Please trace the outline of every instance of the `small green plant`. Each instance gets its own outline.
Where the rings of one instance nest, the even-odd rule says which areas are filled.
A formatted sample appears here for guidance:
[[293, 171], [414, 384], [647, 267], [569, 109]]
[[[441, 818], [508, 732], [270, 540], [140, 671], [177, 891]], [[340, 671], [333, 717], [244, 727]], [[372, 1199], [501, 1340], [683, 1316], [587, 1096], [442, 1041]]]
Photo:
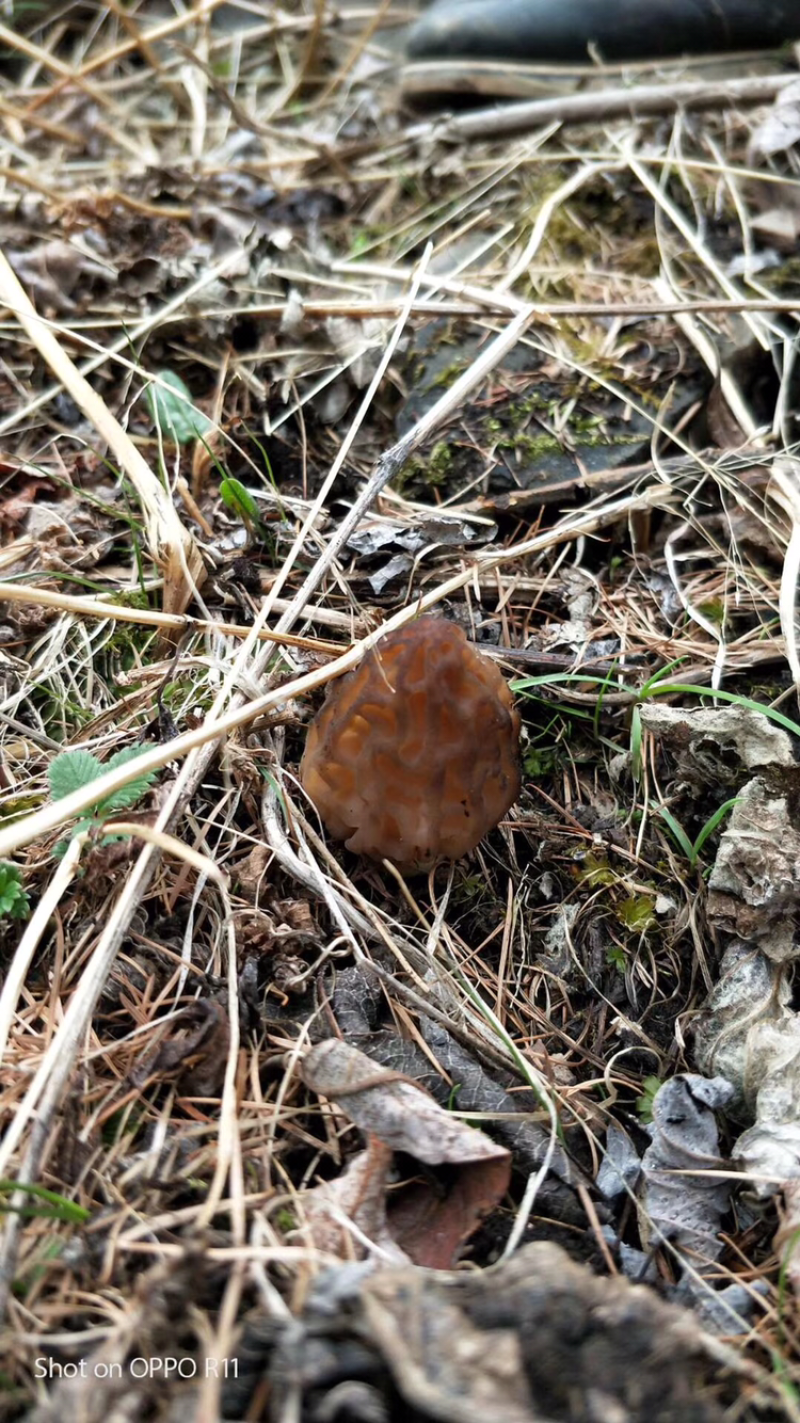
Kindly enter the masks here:
[[26, 919], [30, 913], [30, 901], [21, 883], [21, 873], [18, 867], [6, 862], [0, 862], [0, 916], [4, 916], [14, 919]]
[[[91, 753], [81, 750], [66, 752], [56, 757], [49, 767], [48, 778], [53, 800], [59, 800], [89, 785], [108, 771], [116, 769], [133, 761], [150, 749], [149, 744], [128, 747], [116, 754], [104, 765]], [[127, 784], [96, 803], [91, 809], [89, 815], [81, 819], [73, 829], [72, 836], [91, 829], [116, 813], [133, 807], [151, 785], [156, 773], [152, 771], [145, 771], [132, 778]], [[65, 852], [69, 841], [65, 838], [55, 846], [54, 853], [59, 859]], [[107, 844], [121, 837], [111, 835], [103, 837], [100, 843]]]
[[624, 974], [625, 970], [625, 952], [621, 945], [614, 943], [606, 950], [606, 958], [609, 966], [615, 968], [620, 974]]
[[455, 901], [459, 904], [468, 904], [483, 899], [490, 892], [485, 876], [478, 874], [465, 874], [454, 886]]
[[657, 922], [654, 911], [652, 898], [644, 894], [635, 894], [625, 899], [618, 907], [617, 913], [621, 922], [627, 929], [642, 934], [647, 932], [655, 926]]
[[647, 1076], [642, 1081], [643, 1093], [637, 1098], [636, 1105], [637, 1112], [642, 1122], [649, 1123], [653, 1121], [653, 1108], [655, 1096], [662, 1084], [661, 1079], [655, 1076]]
[[602, 852], [578, 850], [575, 855], [577, 867], [575, 873], [579, 884], [587, 888], [612, 887], [618, 883], [619, 877], [609, 865], [607, 856]]
[[159, 381], [148, 386], [144, 394], [152, 417], [164, 437], [181, 446], [203, 438], [214, 428], [211, 420], [193, 405], [190, 391], [183, 380], [174, 372], [168, 370], [156, 372]]
[[[623, 692], [629, 695], [633, 704], [640, 703], [662, 696], [684, 696], [704, 698], [720, 701], [762, 714], [775, 724], [779, 725], [796, 737], [800, 737], [800, 725], [775, 708], [739, 694], [692, 684], [673, 683], [664, 680], [682, 659], [678, 659], [658, 671], [638, 689], [620, 681], [612, 683], [615, 693]], [[609, 686], [608, 677], [602, 678], [580, 673], [549, 673], [517, 679], [510, 684], [512, 692], [531, 694], [531, 689], [554, 686], [559, 683], [575, 683], [583, 685], [593, 685], [605, 688]]]
[[[706, 697], [761, 714], [796, 737], [800, 738], [800, 725], [775, 708], [742, 695], [700, 686], [668, 681], [669, 676], [682, 659], [677, 659], [657, 671], [639, 689], [621, 682], [613, 682], [615, 692], [628, 693], [632, 702], [630, 749], [631, 768], [634, 779], [638, 780], [642, 773], [642, 729], [639, 707], [646, 701], [665, 696]], [[700, 853], [706, 841], [737, 802], [735, 798], [725, 802], [711, 815], [693, 843], [670, 811], [664, 805], [656, 808], [693, 869], [697, 866]], [[574, 673], [549, 673], [515, 680], [510, 684], [512, 691], [536, 699], [538, 689], [562, 683], [574, 683], [597, 686], [601, 698], [609, 684], [609, 679]]]
[[227, 508], [239, 517], [251, 535], [262, 533], [262, 522], [258, 506], [252, 495], [238, 479], [227, 475], [221, 482], [219, 490], [220, 497]]
[[526, 751], [523, 758], [523, 764], [526, 777], [536, 781], [550, 774], [557, 768], [559, 760], [557, 747], [532, 745]]

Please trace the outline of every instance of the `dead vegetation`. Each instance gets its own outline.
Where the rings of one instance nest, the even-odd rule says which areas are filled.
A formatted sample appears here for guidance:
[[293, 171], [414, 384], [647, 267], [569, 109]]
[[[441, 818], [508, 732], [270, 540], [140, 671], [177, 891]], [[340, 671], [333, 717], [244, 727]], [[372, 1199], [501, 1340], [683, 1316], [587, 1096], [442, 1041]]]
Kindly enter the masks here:
[[[729, 108], [675, 107], [693, 68], [606, 75], [577, 109], [519, 111], [513, 133], [491, 111], [422, 118], [403, 109], [391, 36], [399, 8], [215, 2], [174, 11], [144, 2], [6, 16], [1, 65], [0, 435], [0, 963], [3, 1417], [248, 1419], [500, 1418], [798, 1417], [797, 1282], [800, 1077], [794, 1015], [800, 797], [795, 616], [800, 495], [795, 371], [800, 122], [791, 56], [761, 60]], [[328, 843], [297, 779], [306, 726], [324, 687], [385, 634], [432, 608], [457, 621], [512, 680], [524, 726], [523, 792], [506, 819], [468, 859], [411, 879]], [[634, 78], [663, 96], [635, 118], [619, 96]], [[657, 1387], [641, 1390], [657, 1338], [667, 1360]], [[448, 1384], [460, 1342], [467, 1370]]]

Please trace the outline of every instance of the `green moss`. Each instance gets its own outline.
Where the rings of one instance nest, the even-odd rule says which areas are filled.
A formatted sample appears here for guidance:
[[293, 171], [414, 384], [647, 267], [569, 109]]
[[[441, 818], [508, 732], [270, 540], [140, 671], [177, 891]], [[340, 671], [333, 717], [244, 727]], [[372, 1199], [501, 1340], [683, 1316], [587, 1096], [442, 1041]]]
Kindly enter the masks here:
[[598, 430], [592, 437], [584, 436], [575, 440], [576, 446], [580, 448], [620, 447], [642, 444], [642, 436], [640, 432], [630, 434], [610, 433]]
[[603, 425], [605, 416], [597, 414], [582, 414], [576, 410], [571, 421], [571, 431], [576, 435], [583, 435], [594, 438]]
[[513, 422], [520, 422], [528, 418], [532, 415], [544, 411], [549, 413], [555, 409], [559, 403], [557, 398], [553, 395], [546, 395], [540, 390], [533, 389], [529, 394], [521, 398], [516, 398], [508, 402], [506, 409], [509, 420]]
[[557, 746], [531, 746], [525, 753], [523, 760], [525, 774], [532, 779], [537, 780], [553, 772], [559, 766], [559, 755]]
[[394, 481], [394, 488], [401, 493], [414, 483], [429, 488], [443, 486], [453, 473], [453, 452], [447, 441], [438, 441], [432, 448], [427, 456], [414, 456], [406, 464]]
[[[99, 655], [107, 660], [106, 672], [112, 677], [115, 671], [128, 671], [135, 667], [157, 635], [156, 630], [149, 626], [120, 620], [115, 623], [114, 630]], [[149, 610], [150, 602], [148, 594], [139, 588], [118, 592], [109, 602], [117, 606], [140, 610]]]
[[428, 459], [429, 483], [442, 483], [452, 471], [453, 456], [450, 446], [444, 441], [439, 441], [433, 446]]
[[141, 610], [150, 610], [149, 595], [141, 589], [137, 588], [117, 592], [109, 601], [113, 605]]
[[[463, 360], [455, 360], [436, 374], [426, 389], [431, 390], [439, 388], [449, 388], [463, 374], [467, 363]], [[439, 344], [446, 344], [448, 339], [444, 336]]]
[[570, 261], [580, 260], [583, 264], [589, 259], [601, 256], [603, 248], [603, 231], [600, 225], [595, 221], [585, 223], [581, 221], [579, 202], [574, 197], [556, 208], [548, 220], [545, 244], [557, 258], [566, 258]]
[[[496, 441], [496, 447], [500, 450], [510, 450], [528, 463], [543, 459], [550, 455], [563, 453], [569, 449], [570, 445], [543, 431], [535, 435], [521, 430], [512, 435], [508, 435]], [[602, 422], [599, 416], [593, 429], [586, 428], [581, 432], [570, 429], [571, 445], [576, 449], [615, 447], [641, 444], [641, 434], [610, 434], [602, 428]]]
[[522, 456], [529, 461], [540, 459], [549, 454], [562, 452], [562, 445], [555, 437], [544, 432], [534, 436], [521, 431], [509, 437], [504, 437], [497, 442], [497, 448], [502, 449], [509, 449]]
[[800, 285], [800, 257], [790, 257], [777, 268], [760, 274], [760, 281], [776, 294], [794, 295]]

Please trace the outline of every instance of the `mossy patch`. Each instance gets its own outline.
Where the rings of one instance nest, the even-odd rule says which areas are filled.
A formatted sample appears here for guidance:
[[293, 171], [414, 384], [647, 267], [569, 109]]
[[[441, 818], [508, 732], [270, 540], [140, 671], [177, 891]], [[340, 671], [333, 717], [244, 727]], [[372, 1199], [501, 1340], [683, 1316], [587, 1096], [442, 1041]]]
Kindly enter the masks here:
[[455, 459], [452, 446], [445, 439], [435, 443], [429, 453], [423, 456], [412, 456], [393, 481], [394, 487], [399, 493], [407, 493], [415, 487], [421, 490], [443, 487], [453, 475]]

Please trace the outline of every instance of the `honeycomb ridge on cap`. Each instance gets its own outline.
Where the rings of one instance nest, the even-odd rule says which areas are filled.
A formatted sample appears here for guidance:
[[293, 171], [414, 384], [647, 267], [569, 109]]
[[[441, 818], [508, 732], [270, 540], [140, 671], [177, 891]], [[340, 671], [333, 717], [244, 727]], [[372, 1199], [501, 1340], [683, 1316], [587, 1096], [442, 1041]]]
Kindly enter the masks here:
[[331, 684], [324, 704], [310, 726], [300, 770], [301, 782], [317, 808], [330, 834], [356, 852], [392, 861], [402, 868], [424, 868], [442, 858], [458, 859], [469, 851], [502, 819], [519, 794], [519, 719], [507, 684], [497, 666], [469, 644], [462, 629], [442, 618], [424, 617], [387, 635], [366, 655], [359, 667]]

